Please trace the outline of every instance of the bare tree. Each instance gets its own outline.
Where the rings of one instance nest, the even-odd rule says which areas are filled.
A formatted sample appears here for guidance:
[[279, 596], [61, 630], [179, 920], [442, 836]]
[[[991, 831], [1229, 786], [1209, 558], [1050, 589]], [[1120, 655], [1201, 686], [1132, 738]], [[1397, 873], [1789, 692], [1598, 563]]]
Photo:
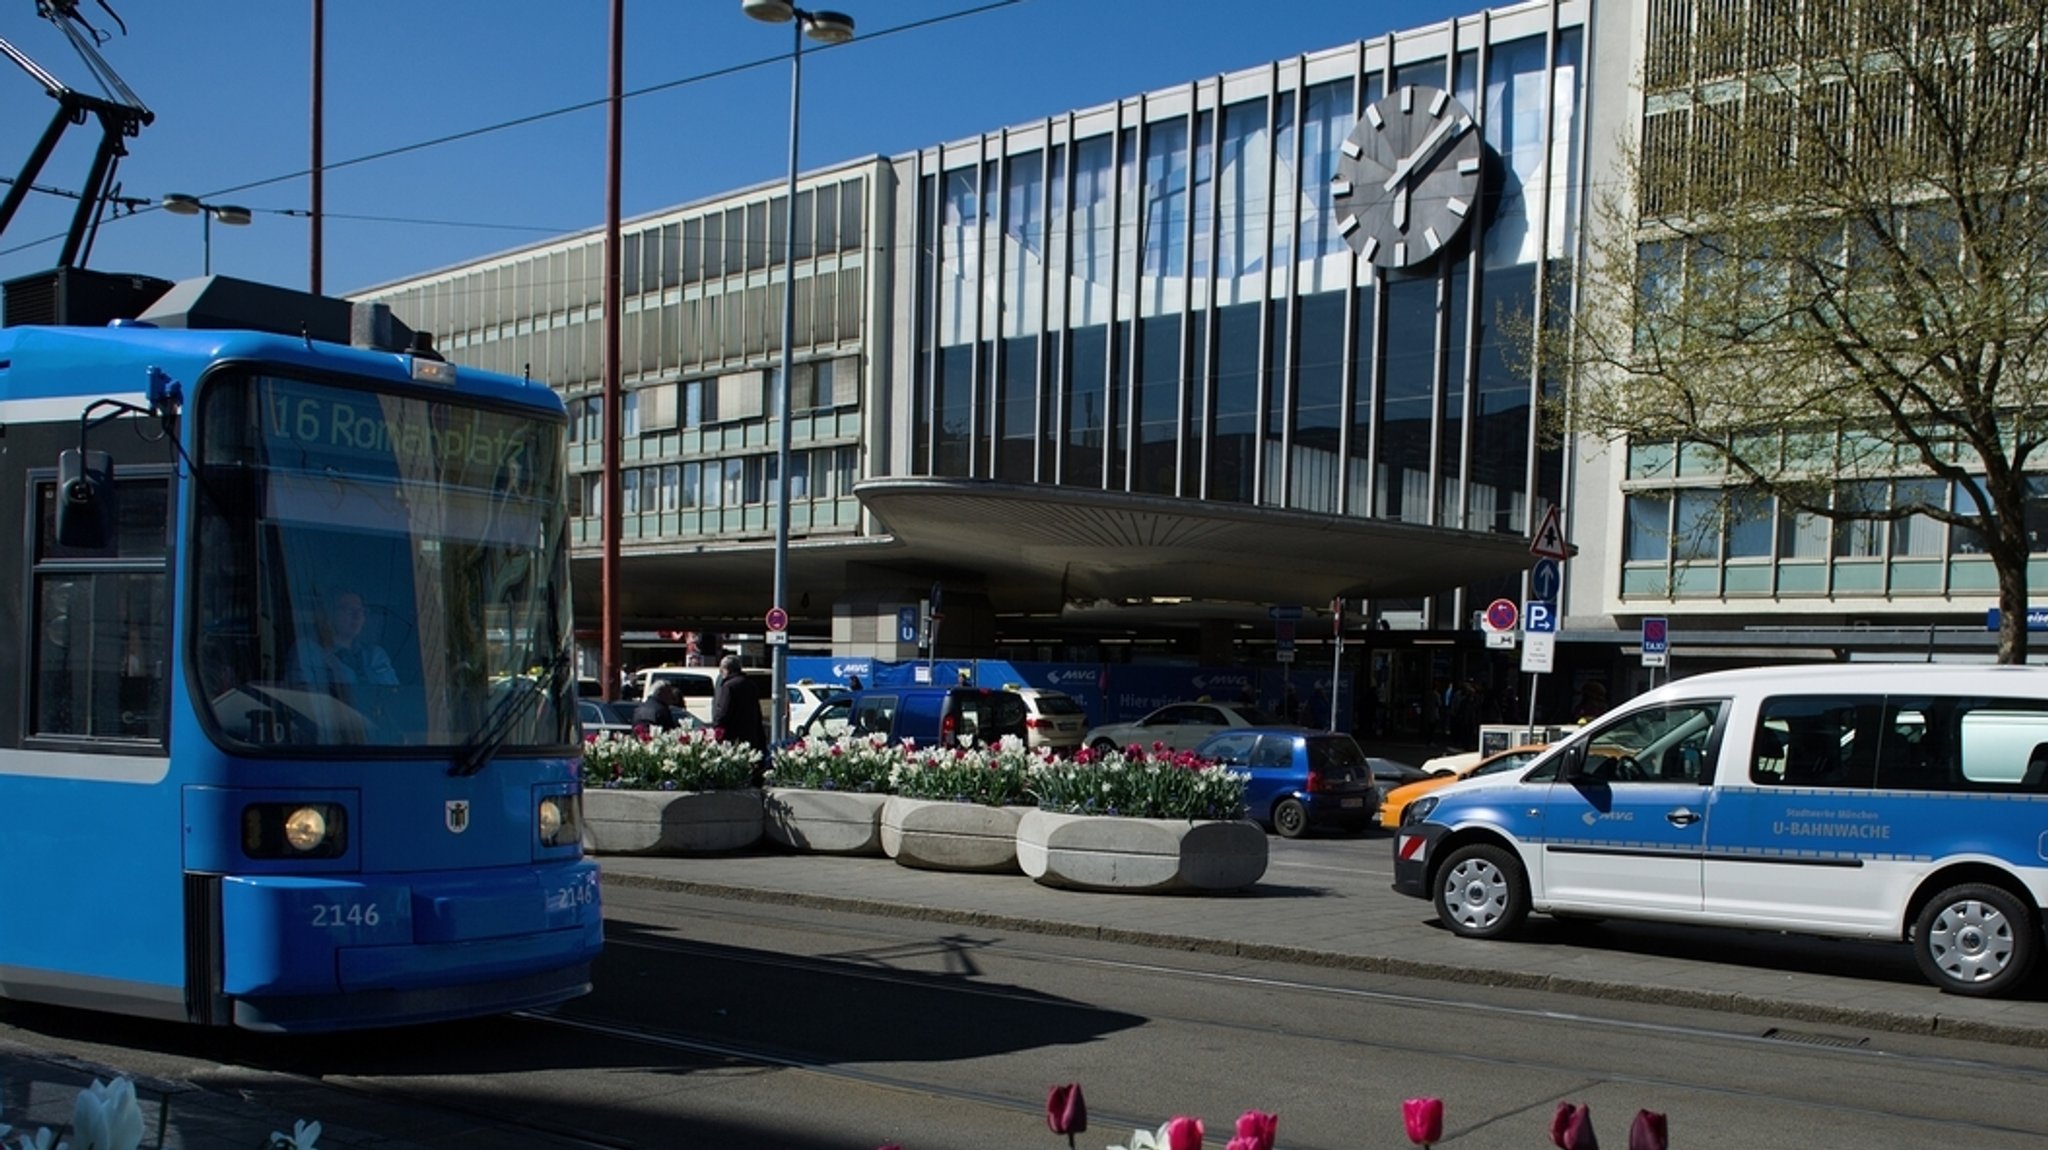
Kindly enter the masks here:
[[2048, 430], [2048, 162], [2048, 0], [1730, 0], [1715, 4], [1652, 3], [1640, 143], [1623, 148], [1625, 178], [1594, 199], [1572, 323], [1533, 342], [1546, 372], [1567, 384], [1545, 408], [1550, 431], [1667, 446], [1722, 472], [1724, 509], [1777, 500], [1780, 511], [1833, 522], [1945, 523], [1963, 550], [1981, 550], [1997, 570], [2000, 662], [2026, 660], [2029, 556], [2028, 504], [2048, 519], [2048, 470], [2035, 460]]

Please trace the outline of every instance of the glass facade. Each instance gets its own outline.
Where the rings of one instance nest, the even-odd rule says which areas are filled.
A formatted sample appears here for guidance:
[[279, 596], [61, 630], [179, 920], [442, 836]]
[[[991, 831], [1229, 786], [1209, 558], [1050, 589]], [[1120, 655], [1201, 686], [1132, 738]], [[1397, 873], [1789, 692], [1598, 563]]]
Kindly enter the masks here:
[[[764, 192], [696, 205], [629, 222], [622, 228], [620, 346], [623, 536], [629, 540], [758, 535], [770, 525], [777, 464], [773, 437], [787, 245], [784, 196]], [[571, 411], [572, 537], [582, 551], [602, 542], [603, 398], [602, 233], [589, 234], [371, 293], [416, 327], [437, 333], [437, 348], [454, 362], [544, 379], [563, 393]], [[793, 309], [796, 360], [792, 374], [792, 531], [847, 535], [858, 525], [858, 506], [850, 491], [861, 451], [860, 418], [870, 315], [869, 239], [879, 235], [876, 164], [862, 164], [801, 180], [797, 196]]]
[[[940, 477], [1071, 488], [1517, 537], [1562, 496], [1562, 455], [1538, 448], [1534, 410], [1541, 385], [1511, 354], [1507, 332], [1531, 322], [1545, 282], [1565, 282], [1576, 241], [1585, 7], [1531, 3], [1349, 44], [897, 156], [804, 175], [791, 238], [778, 188], [745, 191], [628, 222], [621, 254], [621, 509], [626, 549], [701, 540], [763, 545], [773, 526], [781, 292], [794, 277], [796, 367], [790, 382], [792, 541], [870, 531], [852, 488], [860, 478]], [[452, 361], [546, 379], [570, 405], [571, 537], [580, 558], [603, 543], [602, 234], [592, 232], [366, 293], [438, 340]], [[1405, 85], [1446, 87], [1470, 109], [1488, 145], [1488, 198], [1442, 255], [1396, 273], [1354, 255], [1333, 200], [1341, 150], [1369, 105]], [[1436, 609], [1448, 625], [1458, 596], [1447, 588]]]
[[[1527, 534], [1533, 510], [1559, 497], [1559, 462], [1536, 451], [1533, 379], [1511, 357], [1506, 331], [1533, 321], [1539, 283], [1572, 251], [1583, 37], [1568, 21], [1552, 33], [1549, 7], [1532, 7], [1331, 51], [925, 151], [898, 165], [921, 233], [911, 274], [919, 304], [909, 399], [930, 436], [913, 436], [902, 463], [908, 474], [1042, 483], [1478, 531]], [[1385, 274], [1352, 254], [1331, 201], [1339, 153], [1365, 106], [1408, 83], [1449, 88], [1472, 109], [1498, 167], [1491, 205], [1468, 225], [1467, 241], [1425, 265]]]

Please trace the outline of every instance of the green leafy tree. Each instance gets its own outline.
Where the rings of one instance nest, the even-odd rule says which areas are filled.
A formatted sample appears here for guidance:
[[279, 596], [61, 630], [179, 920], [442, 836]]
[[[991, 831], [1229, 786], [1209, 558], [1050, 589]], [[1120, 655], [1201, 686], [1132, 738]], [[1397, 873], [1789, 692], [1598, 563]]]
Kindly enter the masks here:
[[1846, 527], [1857, 522], [1945, 523], [1962, 550], [1981, 550], [1997, 570], [2001, 662], [2025, 661], [2029, 555], [2028, 507], [2048, 515], [2048, 470], [2038, 458], [2048, 429], [2048, 27], [2048, 0], [1839, 0], [1835, 3], [1751, 0], [1747, 3], [1650, 5], [1640, 137], [1623, 150], [1617, 173], [1597, 174], [1572, 322], [1531, 341], [1545, 372], [1567, 384], [1545, 408], [1549, 433], [1655, 446], [1724, 475], [1723, 516], [1760, 505]]

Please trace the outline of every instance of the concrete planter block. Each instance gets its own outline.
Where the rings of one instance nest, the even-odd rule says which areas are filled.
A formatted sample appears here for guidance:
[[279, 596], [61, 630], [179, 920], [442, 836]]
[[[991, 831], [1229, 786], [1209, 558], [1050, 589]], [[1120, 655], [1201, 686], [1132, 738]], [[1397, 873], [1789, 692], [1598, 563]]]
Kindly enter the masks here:
[[1045, 885], [1072, 889], [1142, 893], [1236, 890], [1260, 880], [1268, 863], [1268, 837], [1258, 824], [1248, 821], [1196, 821], [1062, 814], [1031, 809], [1019, 821], [1017, 840], [1018, 862], [1023, 873]]
[[591, 788], [582, 793], [584, 850], [598, 854], [682, 855], [728, 852], [752, 846], [763, 836], [763, 793], [757, 789], [691, 792]]
[[879, 856], [883, 854], [880, 827], [881, 810], [889, 796], [884, 794], [772, 787], [767, 790], [765, 831], [769, 839], [786, 847], [807, 852], [847, 855]]
[[1019, 819], [1025, 808], [994, 807], [971, 803], [914, 799], [891, 795], [881, 815], [881, 840], [884, 853], [904, 866], [934, 870], [1018, 874], [1016, 835]]

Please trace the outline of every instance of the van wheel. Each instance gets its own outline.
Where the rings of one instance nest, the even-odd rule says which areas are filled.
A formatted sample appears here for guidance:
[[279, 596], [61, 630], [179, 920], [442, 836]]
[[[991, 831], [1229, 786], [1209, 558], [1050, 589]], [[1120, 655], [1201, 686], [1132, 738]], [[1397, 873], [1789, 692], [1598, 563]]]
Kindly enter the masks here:
[[1508, 850], [1489, 844], [1475, 844], [1455, 851], [1438, 870], [1434, 901], [1438, 916], [1451, 931], [1465, 938], [1496, 939], [1514, 931], [1528, 914], [1529, 905], [1528, 885], [1518, 862]]
[[1915, 924], [1913, 946], [1917, 962], [1928, 980], [1945, 992], [1970, 996], [1994, 996], [2006, 993], [2025, 980], [2037, 958], [2041, 940], [2034, 910], [1999, 886], [1969, 882], [1942, 891], [1924, 907]]
[[1284, 838], [1291, 839], [1302, 837], [1307, 831], [1308, 820], [1306, 809], [1298, 799], [1287, 798], [1275, 805], [1272, 814], [1272, 822], [1275, 832]]

